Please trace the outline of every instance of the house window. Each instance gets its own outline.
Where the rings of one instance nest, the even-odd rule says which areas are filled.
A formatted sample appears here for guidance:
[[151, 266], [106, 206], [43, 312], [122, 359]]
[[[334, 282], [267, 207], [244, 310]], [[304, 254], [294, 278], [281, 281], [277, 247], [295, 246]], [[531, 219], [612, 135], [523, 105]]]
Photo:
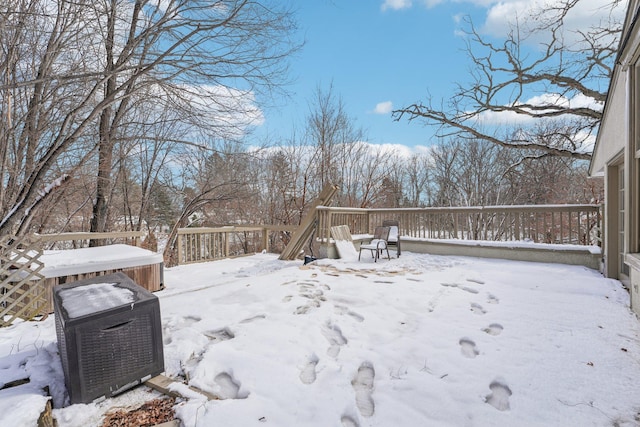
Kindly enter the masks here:
[[618, 242], [618, 252], [619, 256], [618, 261], [620, 273], [629, 276], [629, 267], [624, 263], [625, 255], [625, 198], [624, 200], [625, 192], [625, 178], [624, 174], [625, 169], [623, 164], [618, 167]]

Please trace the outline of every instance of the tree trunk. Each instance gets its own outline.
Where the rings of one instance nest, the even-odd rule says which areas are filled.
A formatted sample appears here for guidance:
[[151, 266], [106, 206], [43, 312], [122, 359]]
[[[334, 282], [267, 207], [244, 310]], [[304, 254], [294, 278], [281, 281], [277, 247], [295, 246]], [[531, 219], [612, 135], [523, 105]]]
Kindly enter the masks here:
[[[110, 194], [113, 151], [113, 141], [111, 133], [112, 107], [108, 106], [101, 113], [99, 124], [99, 147], [98, 170], [96, 186], [96, 197], [93, 209], [90, 232], [105, 232], [108, 210], [108, 195]], [[111, 8], [108, 20], [108, 31], [105, 48], [106, 48], [106, 59], [105, 72], [109, 77], [105, 84], [105, 91], [104, 98], [107, 99], [113, 95], [116, 91], [116, 78], [114, 60], [115, 18], [115, 6]], [[103, 245], [103, 240], [90, 240], [90, 247]]]

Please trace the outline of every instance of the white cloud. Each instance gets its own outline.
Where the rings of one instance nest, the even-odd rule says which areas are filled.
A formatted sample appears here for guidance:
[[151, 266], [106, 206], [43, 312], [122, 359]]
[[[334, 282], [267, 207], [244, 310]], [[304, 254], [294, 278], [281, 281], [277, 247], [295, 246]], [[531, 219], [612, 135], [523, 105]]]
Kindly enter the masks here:
[[428, 9], [431, 8], [432, 8], [442, 3], [444, 3], [447, 1], [445, 0], [423, 0], [422, 2]]
[[[493, 0], [467, 0], [471, 3], [488, 8], [487, 17], [482, 27], [483, 33], [498, 37], [505, 37], [512, 28], [517, 24], [521, 31], [527, 32], [527, 29], [537, 26], [545, 19], [556, 15], [555, 6], [560, 7], [561, 0], [508, 0], [497, 2]], [[614, 22], [623, 20], [627, 2], [622, 1], [611, 11], [611, 7], [599, 0], [581, 0], [575, 4], [564, 19], [563, 26], [565, 42], [570, 42], [574, 39], [578, 39], [577, 31], [587, 29], [592, 26], [612, 27]], [[547, 33], [538, 33], [536, 38], [532, 38], [527, 41], [535, 44], [546, 41], [542, 39], [551, 35]]]
[[[367, 153], [371, 155], [382, 154], [390, 156], [396, 156], [401, 159], [408, 159], [413, 155], [428, 155], [434, 147], [421, 145], [410, 146], [399, 143], [373, 143], [361, 140], [352, 142], [352, 144], [360, 146]], [[247, 150], [257, 157], [262, 158], [266, 158], [278, 152], [288, 153], [306, 162], [310, 161], [317, 151], [317, 146], [311, 145], [302, 145], [298, 146], [272, 146], [264, 147], [250, 146]]]
[[[483, 32], [498, 37], [504, 37], [516, 24], [523, 30], [537, 24], [549, 14], [553, 14], [566, 3], [566, 0], [418, 0], [418, 3], [427, 8], [432, 8], [443, 3], [470, 4], [477, 7], [487, 9], [485, 22], [478, 26]], [[613, 20], [620, 21], [624, 18], [627, 6], [627, 0], [620, 1], [612, 11], [610, 3], [599, 0], [580, 0], [571, 9], [564, 20], [565, 38], [577, 31], [599, 24], [604, 27], [610, 27]], [[382, 0], [381, 11], [409, 9], [413, 6], [413, 0]], [[454, 16], [454, 21], [459, 22], [459, 16]], [[467, 11], [462, 15], [468, 15]], [[541, 40], [529, 40], [537, 42]]]
[[182, 98], [173, 101], [187, 103], [189, 107], [201, 121], [213, 126], [222, 138], [238, 138], [244, 136], [248, 132], [249, 128], [262, 125], [265, 119], [262, 111], [256, 103], [254, 92], [246, 91], [220, 85], [201, 85], [195, 86], [184, 84]]
[[[543, 95], [532, 97], [519, 105], [525, 104], [535, 106], [561, 106], [567, 108], [591, 108], [597, 110], [602, 110], [603, 104], [594, 100], [595, 99], [580, 94], [573, 98], [569, 99], [558, 94], [543, 94]], [[487, 111], [482, 113], [478, 119], [480, 123], [488, 125], [502, 125], [506, 124], [515, 125], [521, 125], [531, 123], [536, 119], [528, 115], [522, 114], [518, 114], [512, 111], [495, 112], [491, 111]], [[537, 113], [542, 113], [542, 111], [537, 111]]]
[[371, 150], [380, 150], [380, 152], [388, 155], [397, 156], [401, 158], [408, 158], [412, 155], [414, 151], [412, 148], [405, 145], [399, 144], [390, 143], [376, 144], [367, 143], [367, 144]]
[[381, 102], [377, 104], [373, 112], [373, 113], [382, 115], [387, 114], [389, 114], [392, 110], [393, 109], [393, 105], [391, 101], [384, 101], [386, 102]]
[[381, 11], [385, 11], [389, 9], [394, 10], [398, 10], [410, 8], [412, 5], [412, 0], [384, 0], [383, 4], [381, 6]]

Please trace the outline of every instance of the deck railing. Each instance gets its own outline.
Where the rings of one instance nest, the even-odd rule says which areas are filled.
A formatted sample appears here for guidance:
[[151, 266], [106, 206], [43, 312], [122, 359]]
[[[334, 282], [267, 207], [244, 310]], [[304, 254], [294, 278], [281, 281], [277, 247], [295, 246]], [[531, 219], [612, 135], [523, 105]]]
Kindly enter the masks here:
[[534, 242], [545, 243], [588, 245], [601, 245], [601, 205], [582, 204], [578, 205], [532, 205], [503, 206], [382, 209], [362, 209], [331, 207], [318, 207], [318, 238], [329, 239], [331, 225], [348, 225], [352, 234], [371, 234], [376, 225], [381, 225], [383, 220], [390, 219], [399, 221], [400, 235], [414, 238], [508, 241], [530, 240]]
[[259, 226], [236, 226], [189, 228], [182, 228], [178, 230], [178, 264], [184, 264], [210, 261], [230, 257], [256, 253], [264, 250], [268, 252], [272, 250], [281, 251], [288, 242], [289, 232], [294, 231], [296, 226], [257, 225]]
[[68, 232], [52, 234], [34, 234], [46, 249], [72, 249], [88, 247], [91, 240], [101, 240], [104, 245], [108, 245], [116, 243], [123, 243], [135, 246], [139, 246], [142, 238], [146, 236], [146, 232], [142, 231], [125, 231], [121, 232], [106, 232], [102, 233], [92, 232]]
[[[383, 209], [364, 209], [318, 206], [317, 211], [317, 227], [314, 237], [328, 243], [330, 236], [330, 227], [336, 225], [348, 225], [352, 235], [372, 234], [375, 227], [387, 219], [398, 220], [401, 236], [414, 238], [507, 241], [529, 240], [534, 242], [545, 243], [588, 245], [602, 245], [602, 210], [600, 205], [581, 204], [577, 205], [539, 205]], [[278, 253], [283, 250], [296, 226], [257, 225], [185, 228], [178, 229], [178, 252], [179, 264], [202, 262], [265, 251]], [[54, 235], [40, 235], [40, 240], [48, 244], [67, 242], [64, 246], [82, 247], [91, 239], [99, 238], [106, 239], [110, 242], [121, 238], [136, 245], [144, 232], [122, 232], [118, 233], [65, 233]]]

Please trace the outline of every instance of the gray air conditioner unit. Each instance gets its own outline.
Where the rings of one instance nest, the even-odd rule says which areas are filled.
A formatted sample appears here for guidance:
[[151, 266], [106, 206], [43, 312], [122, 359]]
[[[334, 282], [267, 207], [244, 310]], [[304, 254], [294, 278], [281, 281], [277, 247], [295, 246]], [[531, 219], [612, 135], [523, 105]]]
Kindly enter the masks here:
[[53, 288], [53, 297], [57, 340], [65, 378], [65, 382], [71, 403], [87, 403], [118, 394], [164, 371], [164, 363], [160, 311], [158, 298], [135, 283], [122, 272], [59, 285]]

